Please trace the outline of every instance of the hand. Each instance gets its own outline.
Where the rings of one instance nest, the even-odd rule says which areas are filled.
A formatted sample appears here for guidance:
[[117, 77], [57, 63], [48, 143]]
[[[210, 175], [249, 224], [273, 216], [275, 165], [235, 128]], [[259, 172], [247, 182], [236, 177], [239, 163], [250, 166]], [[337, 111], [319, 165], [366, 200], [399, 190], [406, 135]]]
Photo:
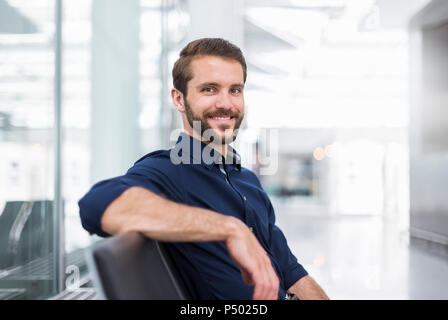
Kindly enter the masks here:
[[249, 285], [255, 285], [253, 297], [254, 300], [278, 300], [279, 280], [273, 268], [271, 261], [267, 254], [251, 231], [242, 222], [238, 220], [237, 227], [234, 233], [227, 239], [226, 244], [231, 257], [240, 268], [243, 280]]

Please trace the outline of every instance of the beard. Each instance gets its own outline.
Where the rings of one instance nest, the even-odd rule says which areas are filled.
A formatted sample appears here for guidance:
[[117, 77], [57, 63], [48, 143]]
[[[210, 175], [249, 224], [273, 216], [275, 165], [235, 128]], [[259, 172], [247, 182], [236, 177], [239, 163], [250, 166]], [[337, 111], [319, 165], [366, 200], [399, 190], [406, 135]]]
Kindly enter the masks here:
[[[200, 134], [202, 141], [208, 141], [216, 143], [224, 144], [228, 144], [235, 141], [237, 134], [242, 122], [244, 115], [234, 111], [230, 110], [218, 110], [209, 112], [205, 112], [201, 115], [197, 114], [192, 110], [190, 105], [185, 98], [185, 105], [186, 115], [188, 122], [193, 130], [198, 134]], [[218, 128], [224, 131], [232, 130], [232, 133], [230, 137], [226, 137], [226, 134], [222, 135], [218, 133], [217, 129], [212, 128], [207, 120], [211, 117], [227, 117], [229, 116], [236, 120], [233, 128], [232, 128], [225, 124], [218, 126]], [[200, 131], [202, 132], [197, 132], [194, 123], [195, 121], [200, 122]], [[221, 136], [221, 141], [214, 141], [216, 136]], [[212, 130], [214, 132], [211, 136], [211, 141], [208, 137]]]

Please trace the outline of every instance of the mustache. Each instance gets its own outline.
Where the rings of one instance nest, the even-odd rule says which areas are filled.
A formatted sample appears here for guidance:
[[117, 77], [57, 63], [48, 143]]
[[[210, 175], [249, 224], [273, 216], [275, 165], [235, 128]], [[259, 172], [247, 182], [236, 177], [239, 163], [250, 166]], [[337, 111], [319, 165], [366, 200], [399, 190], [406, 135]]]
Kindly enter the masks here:
[[229, 117], [236, 118], [240, 117], [240, 114], [238, 112], [234, 112], [229, 110], [230, 111], [216, 111], [212, 112], [204, 113], [204, 117]]

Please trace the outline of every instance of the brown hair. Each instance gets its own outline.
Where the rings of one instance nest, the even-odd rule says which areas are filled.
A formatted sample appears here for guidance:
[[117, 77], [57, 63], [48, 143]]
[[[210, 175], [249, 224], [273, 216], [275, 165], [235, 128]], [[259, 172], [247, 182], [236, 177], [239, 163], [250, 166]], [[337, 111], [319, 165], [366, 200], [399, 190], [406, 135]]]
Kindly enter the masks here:
[[219, 38], [204, 38], [195, 40], [187, 44], [182, 50], [178, 59], [175, 63], [172, 71], [173, 83], [174, 87], [180, 91], [185, 97], [187, 94], [187, 84], [193, 77], [190, 67], [190, 63], [195, 57], [202, 56], [216, 56], [236, 60], [241, 64], [243, 70], [244, 82], [246, 81], [247, 73], [247, 68], [245, 59], [240, 48], [226, 40]]

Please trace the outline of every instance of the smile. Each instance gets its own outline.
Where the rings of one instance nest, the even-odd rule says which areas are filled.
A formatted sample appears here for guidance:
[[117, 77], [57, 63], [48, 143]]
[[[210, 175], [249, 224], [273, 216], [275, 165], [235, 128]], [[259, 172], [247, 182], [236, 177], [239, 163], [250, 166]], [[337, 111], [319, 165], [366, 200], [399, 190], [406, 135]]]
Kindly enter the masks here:
[[210, 119], [217, 120], [230, 120], [234, 117], [229, 116], [227, 117], [210, 117]]

